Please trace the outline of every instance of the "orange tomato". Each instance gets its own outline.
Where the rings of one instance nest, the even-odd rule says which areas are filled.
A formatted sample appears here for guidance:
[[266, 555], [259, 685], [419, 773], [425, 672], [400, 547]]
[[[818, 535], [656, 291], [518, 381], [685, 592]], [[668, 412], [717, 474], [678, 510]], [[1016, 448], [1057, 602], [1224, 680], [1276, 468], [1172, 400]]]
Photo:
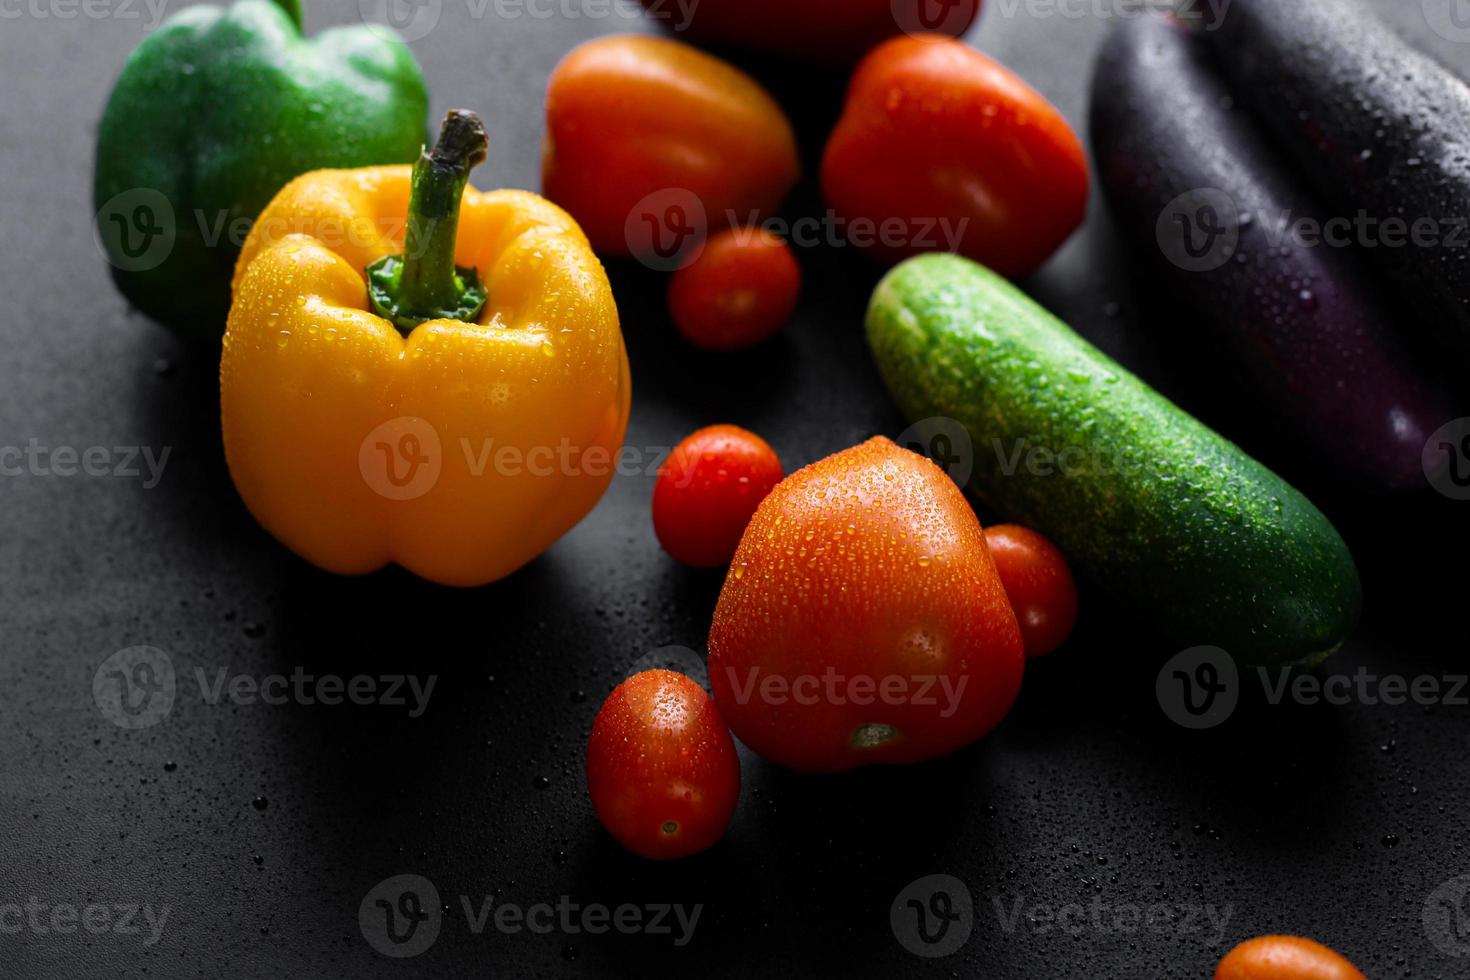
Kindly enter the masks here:
[[743, 224], [754, 211], [769, 217], [797, 181], [800, 169], [794, 132], [782, 109], [756, 81], [727, 63], [682, 43], [641, 34], [599, 38], [577, 47], [553, 70], [547, 94], [547, 134], [543, 157], [543, 193], [574, 216], [598, 252], [613, 255], [638, 254], [650, 235], [655, 246], [670, 235], [683, 241], [730, 222], [730, 213]]
[[862, 61], [851, 83], [844, 113], [826, 147], [821, 181], [829, 206], [849, 221], [863, 221], [867, 231], [893, 226], [866, 243], [877, 257], [890, 262], [921, 252], [952, 248], [1004, 275], [1021, 276], [1043, 263], [1084, 220], [1088, 193], [1088, 169], [1082, 144], [1061, 114], [1037, 92], [1003, 66], [961, 42], [933, 37], [904, 37], [884, 43]]
[[681, 6], [678, 0], [641, 0], [650, 15], [672, 31], [686, 32], [697, 41], [772, 52], [804, 61], [851, 63], [883, 40], [905, 32], [923, 31], [962, 36], [980, 13], [982, 0], [753, 0], [701, 0], [692, 7]]
[[1021, 633], [974, 513], [953, 481], [932, 462], [880, 436], [799, 470], [777, 485], [758, 508], [739, 545], [717, 604], [709, 641], [710, 687], [724, 719], [746, 745], [774, 763], [806, 771], [839, 771], [871, 763], [913, 763], [947, 754], [977, 739], [999, 723], [1018, 695], [1024, 663]]
[[1274, 935], [1255, 938], [1242, 943], [1229, 952], [1217, 967], [1214, 980], [1366, 980], [1366, 976], [1339, 954], [1327, 947], [1308, 939], [1292, 936]]

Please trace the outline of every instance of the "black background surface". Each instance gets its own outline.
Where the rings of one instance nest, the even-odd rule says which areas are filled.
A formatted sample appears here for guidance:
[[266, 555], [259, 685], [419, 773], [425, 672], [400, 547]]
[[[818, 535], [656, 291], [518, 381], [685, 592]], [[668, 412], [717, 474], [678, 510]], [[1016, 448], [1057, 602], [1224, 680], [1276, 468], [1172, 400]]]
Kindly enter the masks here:
[[[702, 648], [721, 577], [679, 569], [658, 549], [648, 517], [652, 477], [621, 476], [589, 519], [532, 565], [495, 587], [451, 592], [393, 571], [354, 581], [306, 567], [255, 525], [229, 483], [218, 436], [217, 351], [190, 348], [125, 308], [91, 239], [90, 176], [93, 130], [113, 79], [151, 17], [38, 17], [13, 2], [0, 22], [0, 443], [172, 448], [162, 482], [148, 490], [137, 479], [27, 476], [0, 479], [0, 903], [167, 905], [163, 937], [0, 932], [0, 976], [393, 976], [685, 972], [691, 975], [957, 975], [989, 977], [1204, 977], [1235, 941], [1274, 930], [1312, 935], [1344, 951], [1373, 977], [1470, 977], [1470, 959], [1450, 959], [1427, 937], [1422, 911], [1433, 888], [1469, 870], [1465, 707], [1267, 705], [1254, 696], [1219, 729], [1193, 734], [1170, 724], [1154, 699], [1154, 673], [1171, 652], [1087, 590], [1081, 630], [1064, 653], [1032, 666], [1015, 712], [984, 742], [931, 766], [800, 778], [744, 754], [743, 801], [727, 839], [700, 858], [662, 866], [627, 857], [594, 821], [580, 771], [585, 736], [604, 694], [659, 646]], [[880, 271], [849, 249], [805, 249], [799, 257], [808, 279], [800, 315], [779, 340], [748, 356], [710, 358], [682, 345], [663, 314], [663, 277], [630, 265], [611, 268], [636, 378], [630, 446], [665, 447], [699, 425], [730, 420], [766, 435], [790, 470], [874, 434], [902, 430], [861, 338], [863, 307]], [[1465, 507], [1433, 495], [1389, 501], [1356, 499], [1273, 458], [1334, 517], [1359, 558], [1366, 590], [1365, 622], [1325, 671], [1449, 675], [1465, 671]], [[473, 17], [465, 0], [443, 0], [439, 27], [412, 45], [430, 80], [435, 118], [454, 105], [481, 111], [494, 141], [477, 185], [537, 188], [543, 85], [561, 54], [595, 33], [651, 28], [633, 17]], [[1153, 330], [1188, 331], [1188, 315], [1140, 316], [1148, 285], [1130, 280], [1098, 200], [1086, 227], [1027, 288], [1080, 330], [1192, 406], [1199, 402], [1152, 363]], [[1087, 3], [1048, 17], [994, 0], [970, 41], [1015, 68], [1083, 127], [1092, 53], [1108, 22]], [[388, 707], [211, 705], [198, 696], [194, 669], [261, 675], [307, 673], [438, 675], [426, 714]], [[678, 949], [668, 936], [472, 933], [459, 904], [488, 895], [509, 903], [703, 903], [692, 943]], [[370, 949], [357, 924], [358, 903], [382, 879], [405, 872], [430, 878], [449, 907], [437, 944], [414, 960], [390, 961]], [[977, 904], [973, 936], [953, 958], [930, 961], [906, 952], [889, 926], [889, 903], [911, 880], [937, 872], [962, 878]], [[93, 703], [92, 675], [111, 653], [137, 643], [166, 649], [179, 673], [179, 695], [169, 716], [143, 732], [116, 728]], [[1098, 899], [1108, 908], [1211, 905], [1229, 918], [1222, 935], [1182, 919], [1132, 933], [1088, 920], [1071, 932], [1022, 920], [1008, 932], [997, 909], [1054, 909]], [[744, 61], [775, 89], [803, 132], [809, 174], [837, 111], [842, 83]], [[1428, 31], [1417, 0], [1381, 0], [1385, 16], [1448, 63], [1470, 68], [1470, 51]], [[308, 29], [357, 21], [355, 4], [310, 2]], [[821, 212], [810, 178], [787, 207], [792, 216]]]

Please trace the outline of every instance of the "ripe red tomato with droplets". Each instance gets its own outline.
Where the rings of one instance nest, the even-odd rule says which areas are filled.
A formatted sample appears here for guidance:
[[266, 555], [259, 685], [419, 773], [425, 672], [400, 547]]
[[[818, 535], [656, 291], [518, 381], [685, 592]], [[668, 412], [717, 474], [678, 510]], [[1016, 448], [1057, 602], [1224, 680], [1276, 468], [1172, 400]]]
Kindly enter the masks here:
[[672, 275], [669, 292], [669, 311], [678, 330], [691, 344], [709, 351], [731, 351], [752, 347], [773, 336], [793, 316], [801, 289], [801, 271], [786, 241], [765, 229], [732, 228], [711, 236], [698, 258]]
[[1076, 623], [1078, 602], [1075, 580], [1064, 555], [1052, 542], [1034, 530], [1016, 524], [990, 526], [985, 533], [995, 565], [1017, 618], [1028, 658], [1052, 653], [1066, 641]]
[[740, 768], [733, 740], [713, 700], [696, 682], [681, 673], [665, 670], [648, 670], [626, 679], [610, 694], [596, 717], [587, 746], [586, 771], [589, 794], [599, 822], [628, 850], [643, 857], [658, 860], [688, 856], [709, 848], [725, 834], [739, 798]]
[[782, 466], [774, 450], [757, 435], [734, 425], [716, 425], [696, 431], [678, 444], [660, 470], [653, 493], [653, 523], [658, 540], [670, 556], [683, 564], [704, 569], [728, 565], [750, 520], [762, 500], [782, 478]]
[[1018, 696], [1025, 662], [1021, 635], [974, 512], [955, 483], [933, 462], [880, 437], [811, 464], [782, 481], [763, 502], [743, 537], [717, 604], [708, 641], [711, 694], [742, 743], [772, 762], [797, 770], [829, 772], [876, 764], [921, 762], [953, 752], [995, 728]]
[[896, 38], [875, 48], [859, 66], [851, 82], [844, 112], [825, 149], [821, 182], [828, 204], [853, 227], [878, 231], [861, 244], [882, 261], [895, 261], [924, 251], [953, 250], [1011, 278], [1026, 274], [1045, 262], [1081, 224], [1085, 216], [1089, 185], [1086, 155], [1078, 137], [1057, 108], [1006, 67], [960, 41], [928, 36]]

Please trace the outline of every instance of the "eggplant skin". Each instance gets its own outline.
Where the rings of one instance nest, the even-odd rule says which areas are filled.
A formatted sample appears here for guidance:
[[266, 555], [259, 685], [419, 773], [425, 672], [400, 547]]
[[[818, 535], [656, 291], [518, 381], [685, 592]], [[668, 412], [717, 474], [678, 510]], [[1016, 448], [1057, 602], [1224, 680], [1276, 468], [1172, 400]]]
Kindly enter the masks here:
[[1234, 0], [1205, 36], [1237, 88], [1307, 174], [1332, 197], [1332, 206], [1350, 218], [1362, 211], [1381, 226], [1391, 218], [1412, 227], [1417, 220], [1433, 223], [1421, 242], [1372, 248], [1371, 255], [1399, 281], [1405, 298], [1423, 311], [1426, 322], [1463, 355], [1470, 354], [1470, 86], [1439, 62], [1411, 46], [1353, 0]]
[[[1284, 459], [1359, 490], [1390, 492], [1425, 486], [1421, 457], [1427, 438], [1453, 416], [1453, 400], [1426, 358], [1407, 348], [1382, 290], [1358, 252], [1293, 234], [1300, 219], [1317, 219], [1306, 189], [1233, 99], [1202, 41], [1165, 14], [1121, 21], [1104, 45], [1095, 73], [1090, 130], [1101, 185], [1113, 214], [1148, 276], [1177, 307], [1190, 356], [1197, 356], [1204, 376], [1254, 424], [1252, 435], [1278, 449]], [[1213, 243], [1202, 229], [1217, 228]]]

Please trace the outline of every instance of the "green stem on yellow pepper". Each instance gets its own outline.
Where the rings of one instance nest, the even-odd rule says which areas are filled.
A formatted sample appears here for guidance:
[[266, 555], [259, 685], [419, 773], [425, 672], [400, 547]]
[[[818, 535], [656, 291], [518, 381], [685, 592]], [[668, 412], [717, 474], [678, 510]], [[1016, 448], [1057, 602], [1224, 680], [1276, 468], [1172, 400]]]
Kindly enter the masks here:
[[460, 206], [470, 171], [487, 157], [488, 137], [478, 114], [464, 110], [451, 110], [446, 117], [436, 146], [421, 156], [413, 171], [404, 254], [381, 259], [368, 267], [369, 294], [374, 310], [406, 333], [425, 321], [444, 319], [474, 321], [486, 302], [486, 291], [474, 269], [454, 266]]

